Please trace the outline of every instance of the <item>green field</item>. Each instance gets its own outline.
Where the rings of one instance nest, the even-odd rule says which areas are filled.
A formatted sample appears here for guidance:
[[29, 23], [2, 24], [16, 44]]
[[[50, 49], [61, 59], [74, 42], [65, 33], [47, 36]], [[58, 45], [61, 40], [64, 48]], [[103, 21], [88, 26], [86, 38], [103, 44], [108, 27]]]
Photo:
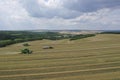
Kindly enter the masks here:
[[[99, 34], [94, 37], [85, 38], [83, 39], [70, 41], [66, 39], [67, 40], [59, 40], [55, 41], [49, 40], [44, 40], [28, 42], [31, 46], [28, 47], [32, 50], [33, 50], [33, 54], [27, 55], [23, 54], [19, 54], [20, 50], [24, 48], [23, 43], [16, 44], [12, 45], [2, 48], [0, 48], [0, 80], [120, 80], [120, 35], [118, 34]], [[45, 49], [47, 50], [42, 49], [43, 45], [44, 47], [45, 45], [49, 45], [54, 47], [54, 49]]]

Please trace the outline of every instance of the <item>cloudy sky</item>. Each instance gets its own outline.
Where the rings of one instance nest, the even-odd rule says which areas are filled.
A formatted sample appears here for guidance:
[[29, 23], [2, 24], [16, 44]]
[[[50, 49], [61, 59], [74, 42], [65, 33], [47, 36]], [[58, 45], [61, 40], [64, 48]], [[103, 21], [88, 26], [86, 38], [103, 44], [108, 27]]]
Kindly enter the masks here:
[[120, 30], [120, 0], [0, 0], [0, 30], [27, 30], [46, 29], [75, 29], [94, 30]]

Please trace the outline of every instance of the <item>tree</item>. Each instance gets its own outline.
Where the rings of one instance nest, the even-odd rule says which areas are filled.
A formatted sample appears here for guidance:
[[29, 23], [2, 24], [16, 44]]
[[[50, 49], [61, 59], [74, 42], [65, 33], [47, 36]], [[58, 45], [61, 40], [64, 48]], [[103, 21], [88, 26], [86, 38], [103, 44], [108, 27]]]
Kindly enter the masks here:
[[24, 44], [22, 45], [24, 46], [31, 46], [27, 43], [26, 43]]
[[8, 45], [13, 44], [13, 41], [11, 40], [4, 40], [0, 41], [0, 47], [4, 47]]
[[30, 50], [26, 48], [20, 51], [22, 52], [20, 53], [25, 54], [32, 54], [33, 51]]

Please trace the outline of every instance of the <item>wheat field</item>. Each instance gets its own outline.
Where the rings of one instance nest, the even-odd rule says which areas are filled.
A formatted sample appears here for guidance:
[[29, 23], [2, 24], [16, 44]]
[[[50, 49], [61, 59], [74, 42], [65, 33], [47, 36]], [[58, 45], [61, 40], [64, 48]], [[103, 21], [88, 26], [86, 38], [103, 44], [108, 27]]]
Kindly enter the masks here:
[[[94, 37], [91, 37], [83, 39], [71, 41], [67, 40], [68, 39], [62, 40], [53, 41], [49, 40], [42, 40], [27, 42], [31, 45], [28, 48], [32, 50], [33, 54], [26, 55], [20, 54], [20, 50], [24, 48], [23, 43], [16, 44], [12, 45], [2, 48], [0, 48], [0, 80], [120, 80], [120, 35], [118, 34], [99, 34]], [[42, 49], [42, 47], [48, 45], [55, 47], [53, 48], [55, 49]]]

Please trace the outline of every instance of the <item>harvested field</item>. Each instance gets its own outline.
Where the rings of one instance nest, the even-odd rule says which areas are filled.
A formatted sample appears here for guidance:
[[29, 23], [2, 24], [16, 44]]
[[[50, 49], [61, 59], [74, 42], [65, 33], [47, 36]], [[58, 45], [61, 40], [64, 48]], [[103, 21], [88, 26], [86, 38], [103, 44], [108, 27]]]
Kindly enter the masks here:
[[[33, 54], [28, 55], [20, 54], [20, 50], [24, 48], [22, 45], [23, 43], [16, 44], [5, 47], [4, 48], [0, 48], [0, 80], [120, 80], [120, 35], [118, 34], [98, 34], [97, 36], [93, 37], [91, 37], [79, 40], [70, 41], [66, 39], [67, 40], [56, 40], [58, 41], [44, 40], [28, 42], [31, 46], [28, 47], [32, 50], [33, 50]], [[54, 47], [54, 49], [49, 49], [45, 50], [41, 48], [45, 45], [49, 45]]]

